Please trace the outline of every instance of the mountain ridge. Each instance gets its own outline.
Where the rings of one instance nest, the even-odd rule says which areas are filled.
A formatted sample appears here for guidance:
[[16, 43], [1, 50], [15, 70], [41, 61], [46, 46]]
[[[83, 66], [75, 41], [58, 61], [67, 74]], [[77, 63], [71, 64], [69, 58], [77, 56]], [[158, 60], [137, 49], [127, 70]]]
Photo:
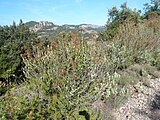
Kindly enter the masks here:
[[[89, 34], [94, 34], [98, 35], [98, 32], [101, 31], [105, 30], [105, 26], [96, 25], [90, 24], [86, 24], [72, 25], [68, 24], [60, 25], [54, 24], [53, 22], [45, 21], [40, 21], [38, 22], [34, 21], [30, 21], [25, 23], [29, 28], [32, 32], [33, 31], [39, 35], [39, 37], [47, 37], [52, 38], [56, 36], [56, 34], [57, 34], [63, 31], [66, 32], [78, 32], [82, 30], [82, 28], [84, 32], [82, 33], [86, 36], [89, 36]], [[97, 35], [96, 37], [98, 37]]]
[[76, 25], [74, 24], [69, 24], [57, 25], [52, 22], [46, 21], [38, 21], [40, 22], [34, 21], [30, 21], [25, 23], [28, 27], [33, 27], [38, 24], [47, 24], [45, 25], [50, 24], [52, 24], [58, 26], [81, 26], [95, 28], [103, 28], [106, 26], [101, 25], [91, 24], [87, 24], [85, 23]]

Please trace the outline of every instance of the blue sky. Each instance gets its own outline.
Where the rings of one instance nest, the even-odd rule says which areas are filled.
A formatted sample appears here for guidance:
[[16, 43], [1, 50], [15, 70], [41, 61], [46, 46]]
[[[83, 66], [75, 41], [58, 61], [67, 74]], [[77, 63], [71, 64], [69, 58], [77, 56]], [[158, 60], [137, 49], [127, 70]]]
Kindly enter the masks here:
[[107, 19], [107, 13], [108, 9], [110, 9], [114, 6], [115, 6], [119, 7], [122, 3], [127, 2], [128, 7], [132, 8], [143, 9], [143, 5], [146, 3], [150, 3], [150, 0], [0, 0], [0, 25], [9, 25], [13, 23], [14, 20], [18, 24], [20, 19], [22, 19], [24, 23], [25, 22], [33, 20], [34, 21], [50, 21], [54, 23], [59, 25], [66, 24], [80, 24], [84, 23], [91, 24], [103, 25], [106, 23]]

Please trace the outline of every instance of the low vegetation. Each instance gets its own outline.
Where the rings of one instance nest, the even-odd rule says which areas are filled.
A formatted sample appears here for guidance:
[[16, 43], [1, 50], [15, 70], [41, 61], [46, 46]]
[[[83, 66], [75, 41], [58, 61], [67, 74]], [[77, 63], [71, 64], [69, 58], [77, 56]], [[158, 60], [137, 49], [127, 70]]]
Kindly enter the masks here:
[[[122, 10], [118, 10], [115, 6], [109, 13], [112, 19], [109, 19], [106, 31], [100, 33], [99, 39], [90, 44], [84, 38], [82, 34], [75, 32], [70, 32], [68, 33], [62, 32], [56, 36], [55, 40], [43, 40], [43, 38], [39, 39], [35, 34], [30, 32], [29, 30], [22, 22], [18, 25], [0, 27], [0, 67], [0, 117], [2, 120], [15, 119], [26, 119], [71, 120], [93, 120], [112, 119], [112, 110], [122, 104], [127, 99], [127, 95], [129, 95], [128, 88], [131, 85], [141, 82], [147, 86], [148, 86], [146, 79], [148, 75], [149, 75], [155, 78], [160, 76], [159, 69], [160, 71], [160, 39], [160, 21], [158, 12], [160, 7], [156, 8], [157, 2], [155, 2], [152, 7], [148, 8], [143, 16], [142, 16], [137, 12], [127, 8], [125, 3], [121, 6]], [[151, 19], [150, 14], [155, 12]], [[154, 5], [156, 9], [151, 9]]]

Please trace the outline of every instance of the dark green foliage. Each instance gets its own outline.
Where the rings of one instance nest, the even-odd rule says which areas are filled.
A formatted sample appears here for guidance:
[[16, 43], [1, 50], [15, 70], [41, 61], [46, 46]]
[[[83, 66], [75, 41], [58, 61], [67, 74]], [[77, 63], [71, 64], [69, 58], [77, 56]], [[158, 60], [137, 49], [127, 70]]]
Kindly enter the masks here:
[[128, 18], [131, 22], [132, 20], [135, 24], [135, 25], [139, 22], [140, 14], [139, 16], [139, 11], [133, 10], [127, 7], [127, 3], [123, 3], [125, 4], [122, 4], [120, 8], [122, 9], [118, 9], [117, 7], [113, 7], [112, 9], [108, 10], [108, 16], [109, 16], [106, 26], [106, 31], [101, 33], [100, 34], [99, 39], [104, 41], [107, 40], [111, 39], [118, 33], [118, 29], [121, 24], [123, 24]]
[[18, 79], [19, 76], [22, 80], [24, 78], [20, 77], [23, 75], [21, 70], [23, 65], [22, 64], [22, 60], [20, 56], [20, 54], [22, 54], [26, 48], [31, 49], [31, 45], [35, 37], [35, 34], [31, 33], [28, 28], [23, 24], [22, 19], [19, 24], [20, 25], [16, 25], [15, 22], [10, 26], [0, 26], [0, 79], [4, 81], [2, 82], [6, 82], [6, 80], [13, 80]]
[[158, 17], [160, 14], [160, 1], [158, 0], [151, 0], [151, 4], [146, 3], [144, 6], [145, 14], [144, 13], [143, 18], [150, 19], [148, 18]]

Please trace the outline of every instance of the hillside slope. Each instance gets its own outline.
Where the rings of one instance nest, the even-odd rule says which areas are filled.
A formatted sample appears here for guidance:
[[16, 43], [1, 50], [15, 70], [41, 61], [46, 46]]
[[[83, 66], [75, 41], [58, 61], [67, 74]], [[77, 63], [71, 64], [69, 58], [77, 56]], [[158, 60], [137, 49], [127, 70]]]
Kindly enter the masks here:
[[73, 32], [78, 32], [82, 30], [83, 28], [83, 33], [86, 37], [87, 36], [90, 34], [96, 34], [97, 36], [98, 31], [102, 31], [105, 30], [105, 26], [102, 26], [89, 24], [71, 25], [66, 24], [62, 25], [57, 25], [51, 22], [45, 21], [35, 22], [37, 21], [30, 21], [25, 23], [30, 29], [30, 30], [35, 32], [41, 37], [45, 36], [50, 38], [54, 38], [56, 35], [57, 34], [63, 31], [66, 32], [75, 31]]

